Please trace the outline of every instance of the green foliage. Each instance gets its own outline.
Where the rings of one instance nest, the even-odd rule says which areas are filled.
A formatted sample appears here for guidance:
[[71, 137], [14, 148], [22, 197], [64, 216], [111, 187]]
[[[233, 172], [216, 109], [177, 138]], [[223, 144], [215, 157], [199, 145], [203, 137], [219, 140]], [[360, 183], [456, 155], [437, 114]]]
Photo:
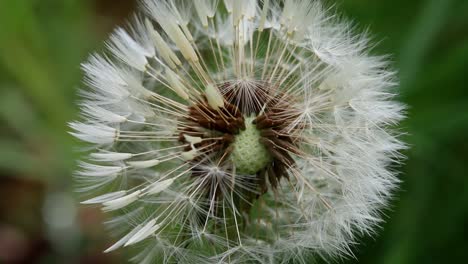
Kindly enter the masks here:
[[2, 147], [0, 151], [0, 168], [12, 173], [19, 172], [24, 175], [41, 180], [69, 181], [70, 177], [63, 178], [63, 174], [70, 176], [74, 157], [71, 139], [66, 133], [67, 129], [66, 123], [73, 117], [75, 110], [74, 96], [80, 79], [79, 65], [92, 43], [94, 32], [90, 31], [90, 13], [82, 1], [37, 1], [19, 0], [17, 1], [1, 1], [0, 6], [0, 105], [1, 111], [0, 118], [3, 128], [0, 132], [2, 139]]

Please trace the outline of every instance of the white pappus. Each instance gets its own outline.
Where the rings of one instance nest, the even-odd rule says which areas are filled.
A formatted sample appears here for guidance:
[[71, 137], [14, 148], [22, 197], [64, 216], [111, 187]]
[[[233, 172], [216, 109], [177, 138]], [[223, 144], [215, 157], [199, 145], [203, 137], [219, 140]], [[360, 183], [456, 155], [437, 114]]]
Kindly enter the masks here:
[[86, 199], [83, 204], [98, 204], [113, 217], [108, 224], [117, 240], [105, 252], [133, 246], [141, 251], [131, 260], [138, 263], [310, 263], [308, 257], [319, 256], [325, 258], [352, 255], [350, 245], [356, 243], [356, 235], [372, 233], [381, 222], [380, 210], [385, 208], [398, 183], [395, 173], [389, 166], [402, 162], [400, 151], [405, 148], [394, 127], [404, 116], [404, 106], [394, 100], [393, 90], [397, 83], [385, 57], [369, 55], [369, 37], [355, 32], [352, 26], [323, 7], [319, 1], [301, 0], [272, 1], [268, 0], [141, 0], [141, 13], [136, 15], [127, 29], [119, 28], [111, 35], [106, 52], [92, 55], [83, 65], [86, 89], [81, 90], [81, 119], [70, 124], [74, 136], [94, 147], [87, 159], [80, 162], [76, 177]]

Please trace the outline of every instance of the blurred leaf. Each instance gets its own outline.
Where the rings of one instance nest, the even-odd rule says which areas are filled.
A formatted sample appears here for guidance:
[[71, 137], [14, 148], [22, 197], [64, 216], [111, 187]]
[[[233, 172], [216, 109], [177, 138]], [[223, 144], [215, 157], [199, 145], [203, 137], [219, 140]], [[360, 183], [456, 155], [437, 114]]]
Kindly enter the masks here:
[[[42, 174], [36, 170], [40, 168], [39, 164], [35, 157], [28, 154], [28, 150], [26, 149], [18, 142], [7, 139], [0, 139], [0, 170], [7, 171], [15, 172], [21, 175], [36, 175], [36, 173]], [[0, 176], [0, 181], [2, 180]]]
[[14, 130], [16, 134], [29, 141], [37, 140], [37, 134], [43, 133], [43, 125], [39, 121], [37, 115], [31, 107], [25, 100], [16, 87], [12, 86], [3, 85], [0, 99], [0, 120], [3, 120], [10, 128]]
[[454, 1], [452, 0], [446, 0], [442, 1], [438, 0], [427, 0], [417, 20], [409, 32], [408, 38], [402, 49], [400, 56], [400, 67], [403, 89], [405, 93], [414, 85], [415, 80], [419, 73], [421, 73], [423, 63], [427, 53], [445, 22], [448, 18], [450, 14], [450, 8]]
[[[88, 14], [80, 1], [71, 0], [63, 1], [33, 1], [17, 0], [19, 1], [2, 1], [0, 28], [0, 62], [6, 70], [11, 78], [17, 82], [17, 86], [27, 94], [50, 125], [59, 131], [65, 129], [65, 123], [73, 116], [74, 108], [72, 102], [74, 91], [74, 86], [79, 76], [79, 63], [85, 52], [85, 48], [89, 45], [90, 35], [84, 36]], [[50, 7], [46, 15], [40, 11], [45, 7]], [[9, 3], [5, 7], [5, 2]], [[55, 11], [50, 13], [50, 9]]]

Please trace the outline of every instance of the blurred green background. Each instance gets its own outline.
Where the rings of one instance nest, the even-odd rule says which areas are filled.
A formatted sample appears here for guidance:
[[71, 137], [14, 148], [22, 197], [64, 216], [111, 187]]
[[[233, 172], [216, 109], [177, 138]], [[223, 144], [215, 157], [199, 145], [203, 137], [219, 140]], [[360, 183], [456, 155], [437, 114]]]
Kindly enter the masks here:
[[[92, 50], [102, 49], [104, 40], [115, 25], [121, 25], [134, 9], [135, 3], [130, 0], [0, 0], [0, 263], [124, 263], [126, 258], [116, 253], [105, 255], [100, 253], [111, 243], [101, 223], [105, 219], [98, 209], [79, 207], [74, 197], [72, 175], [79, 144], [68, 135], [66, 123], [76, 117], [76, 93], [81, 77], [79, 65]], [[368, 28], [379, 42], [373, 52], [377, 54], [390, 54], [401, 80], [400, 99], [409, 106], [408, 117], [400, 126], [407, 134], [404, 139], [411, 147], [405, 154], [408, 158], [401, 170], [402, 187], [386, 215], [387, 221], [375, 237], [364, 237], [355, 248], [355, 258], [337, 261], [341, 263], [466, 263], [468, 256], [468, 0], [338, 0], [329, 2], [364, 29]]]

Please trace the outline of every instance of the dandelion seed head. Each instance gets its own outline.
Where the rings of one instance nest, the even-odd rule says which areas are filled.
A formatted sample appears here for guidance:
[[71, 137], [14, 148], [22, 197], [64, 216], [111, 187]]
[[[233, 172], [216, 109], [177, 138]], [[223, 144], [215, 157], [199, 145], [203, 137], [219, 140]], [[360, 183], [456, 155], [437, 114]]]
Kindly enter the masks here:
[[298, 0], [270, 1], [234, 0], [142, 0], [140, 13], [132, 18], [128, 27], [116, 29], [107, 41], [107, 54], [93, 54], [83, 65], [85, 89], [81, 91], [81, 119], [70, 123], [71, 134], [92, 146], [90, 155], [80, 162], [76, 176], [79, 191], [85, 196], [83, 204], [99, 206], [112, 217], [107, 223], [115, 241], [105, 252], [131, 247], [141, 250], [131, 261], [142, 263], [309, 263], [311, 256], [323, 257], [352, 256], [352, 248], [360, 234], [373, 234], [382, 221], [381, 215], [399, 181], [389, 166], [400, 163], [403, 158], [399, 151], [405, 147], [394, 128], [404, 116], [404, 106], [394, 100], [395, 77], [384, 56], [371, 56], [368, 34], [357, 33], [350, 24], [322, 6], [320, 1]]

